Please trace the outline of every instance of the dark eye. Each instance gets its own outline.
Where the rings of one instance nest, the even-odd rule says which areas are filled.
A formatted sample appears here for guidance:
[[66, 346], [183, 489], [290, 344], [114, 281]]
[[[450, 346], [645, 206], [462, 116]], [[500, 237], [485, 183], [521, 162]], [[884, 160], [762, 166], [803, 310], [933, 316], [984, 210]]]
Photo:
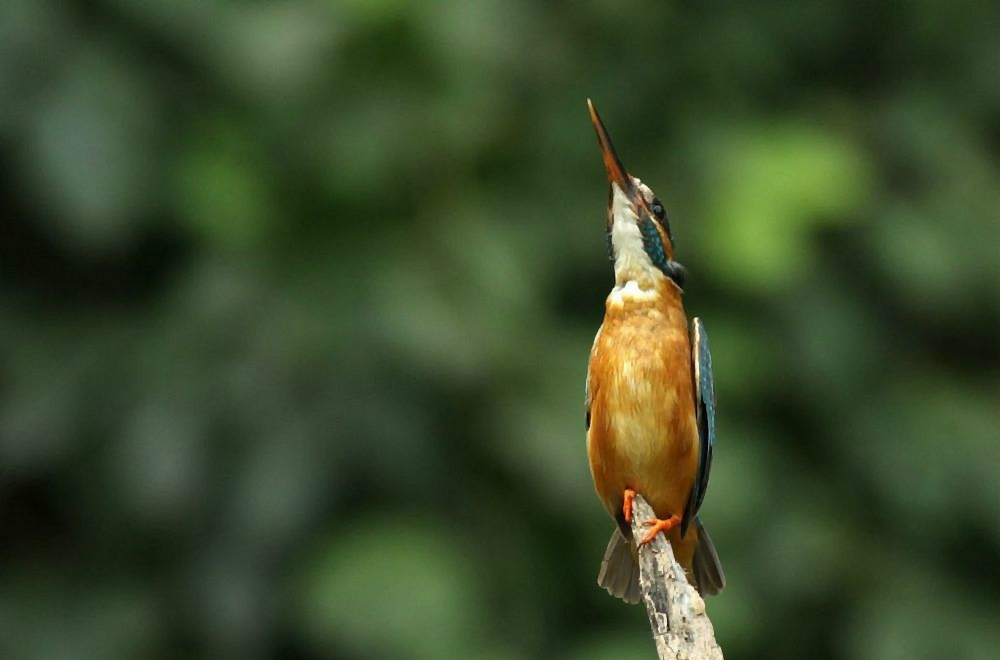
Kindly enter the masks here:
[[656, 199], [654, 199], [652, 205], [652, 211], [654, 215], [658, 220], [662, 221], [665, 216], [665, 211], [661, 203]]

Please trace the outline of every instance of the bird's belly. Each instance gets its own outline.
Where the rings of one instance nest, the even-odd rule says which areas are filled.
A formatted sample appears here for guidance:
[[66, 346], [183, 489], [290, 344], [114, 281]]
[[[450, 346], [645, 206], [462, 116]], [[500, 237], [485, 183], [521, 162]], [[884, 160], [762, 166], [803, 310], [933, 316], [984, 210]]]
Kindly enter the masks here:
[[697, 470], [697, 448], [698, 442], [689, 359], [682, 345], [675, 356], [661, 349], [653, 355], [641, 356], [630, 351], [618, 359], [606, 356], [595, 356], [599, 360], [591, 368], [600, 370], [600, 388], [593, 393], [591, 430], [588, 436], [588, 453], [596, 489], [610, 515], [617, 516], [621, 510], [626, 489], [633, 489], [643, 495], [660, 518], [683, 514]]

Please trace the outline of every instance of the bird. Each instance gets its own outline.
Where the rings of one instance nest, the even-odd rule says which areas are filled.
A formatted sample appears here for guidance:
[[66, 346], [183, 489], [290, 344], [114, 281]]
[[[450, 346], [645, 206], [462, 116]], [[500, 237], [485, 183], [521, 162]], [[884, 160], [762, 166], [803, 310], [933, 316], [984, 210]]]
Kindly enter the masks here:
[[[719, 594], [726, 582], [717, 551], [699, 516], [707, 489], [713, 456], [716, 402], [708, 338], [703, 322], [696, 316], [689, 325], [682, 300], [686, 271], [674, 258], [675, 243], [664, 206], [648, 186], [626, 172], [591, 99], [587, 102], [609, 183], [606, 224], [608, 256], [614, 265], [615, 284], [605, 302], [605, 314], [590, 353], [585, 392], [588, 461], [597, 495], [617, 524], [601, 562], [597, 583], [613, 596], [632, 604], [640, 601], [638, 547], [650, 543], [658, 533], [664, 533], [687, 577], [702, 596]], [[638, 492], [652, 508], [656, 518], [642, 522], [647, 532], [640, 540], [632, 538], [632, 502]]]

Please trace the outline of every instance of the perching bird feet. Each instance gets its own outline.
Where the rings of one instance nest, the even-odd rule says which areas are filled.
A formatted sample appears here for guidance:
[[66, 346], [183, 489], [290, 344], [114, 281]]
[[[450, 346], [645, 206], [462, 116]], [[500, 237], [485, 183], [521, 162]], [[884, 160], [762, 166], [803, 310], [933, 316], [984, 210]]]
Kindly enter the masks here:
[[652, 542], [658, 533], [662, 532], [665, 534], [670, 531], [673, 527], [679, 525], [681, 521], [680, 517], [675, 514], [668, 519], [664, 520], [658, 519], [651, 519], [643, 522], [644, 525], [652, 525], [652, 527], [643, 539], [639, 543], [639, 545], [646, 545]]
[[[661, 532], [665, 534], [681, 522], [680, 518], [676, 514], [665, 520], [657, 519], [651, 519], [643, 522], [644, 525], [651, 525], [652, 527], [638, 545], [646, 545], [652, 542], [656, 535]], [[633, 503], [636, 496], [636, 491], [630, 488], [625, 490], [624, 495], [623, 512], [626, 523], [631, 525]]]
[[636, 495], [636, 491], [632, 489], [626, 489], [624, 493], [624, 497], [623, 512], [626, 523], [630, 525], [632, 521], [632, 512], [633, 502]]

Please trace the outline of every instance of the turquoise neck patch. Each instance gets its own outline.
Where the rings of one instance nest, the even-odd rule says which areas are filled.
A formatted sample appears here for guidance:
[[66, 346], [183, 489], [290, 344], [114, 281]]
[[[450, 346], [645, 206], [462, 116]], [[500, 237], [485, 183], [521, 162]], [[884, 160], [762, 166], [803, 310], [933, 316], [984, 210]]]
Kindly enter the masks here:
[[638, 223], [642, 239], [644, 249], [653, 264], [672, 280], [676, 283], [678, 287], [683, 288], [685, 277], [684, 268], [678, 263], [667, 258], [661, 236], [653, 220], [646, 218]]
[[664, 272], [668, 271], [667, 260], [661, 236], [657, 228], [652, 220], [648, 218], [644, 218], [638, 224], [642, 238], [644, 249], [654, 265]]

